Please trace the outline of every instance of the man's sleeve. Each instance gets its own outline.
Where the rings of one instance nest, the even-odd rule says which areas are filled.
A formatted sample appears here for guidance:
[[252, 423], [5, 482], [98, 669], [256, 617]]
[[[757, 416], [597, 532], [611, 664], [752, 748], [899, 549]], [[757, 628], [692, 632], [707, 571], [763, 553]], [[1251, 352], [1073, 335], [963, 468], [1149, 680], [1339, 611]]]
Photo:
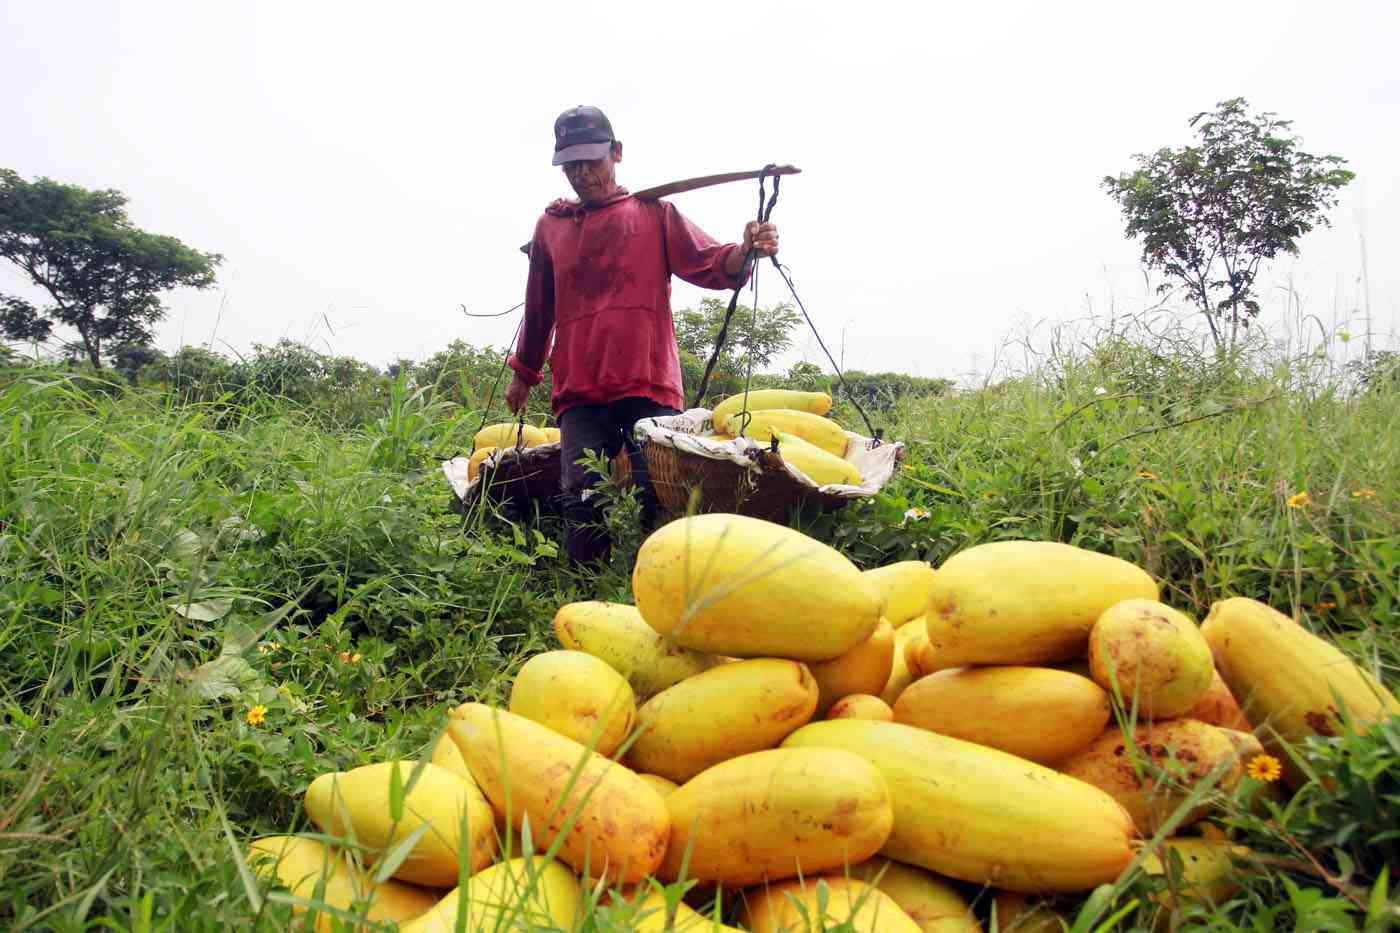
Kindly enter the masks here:
[[509, 366], [529, 386], [539, 385], [543, 377], [542, 371], [549, 353], [555, 318], [555, 301], [553, 265], [537, 226], [531, 245], [525, 302], [524, 318], [515, 354], [508, 359]]
[[720, 244], [686, 218], [669, 202], [661, 201], [661, 219], [670, 271], [685, 281], [702, 288], [721, 290], [733, 289], [742, 283], [725, 273], [725, 266], [731, 252], [742, 247], [737, 244]]

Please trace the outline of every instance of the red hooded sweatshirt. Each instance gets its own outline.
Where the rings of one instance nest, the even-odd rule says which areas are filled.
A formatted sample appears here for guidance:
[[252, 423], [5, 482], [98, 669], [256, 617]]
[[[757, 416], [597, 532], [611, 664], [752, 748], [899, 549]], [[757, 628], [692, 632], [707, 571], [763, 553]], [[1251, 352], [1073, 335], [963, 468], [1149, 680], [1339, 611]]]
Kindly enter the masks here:
[[664, 201], [639, 201], [623, 190], [594, 206], [563, 200], [552, 202], [538, 221], [532, 242], [523, 327], [510, 366], [527, 384], [538, 385], [546, 358], [553, 373], [553, 408], [556, 417], [575, 404], [604, 404], [628, 397], [645, 397], [675, 409], [684, 409], [682, 376], [670, 304], [671, 274], [702, 288], [729, 289], [739, 284], [723, 271], [730, 252], [739, 246], [719, 244]]

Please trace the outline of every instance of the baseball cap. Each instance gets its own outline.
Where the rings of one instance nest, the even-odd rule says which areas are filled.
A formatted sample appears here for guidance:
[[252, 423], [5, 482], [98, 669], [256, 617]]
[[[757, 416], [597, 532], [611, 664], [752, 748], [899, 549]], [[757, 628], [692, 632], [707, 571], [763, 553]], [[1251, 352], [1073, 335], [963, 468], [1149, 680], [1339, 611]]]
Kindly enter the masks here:
[[555, 148], [552, 164], [556, 166], [572, 161], [601, 159], [607, 155], [615, 141], [613, 130], [606, 116], [596, 107], [580, 105], [563, 112], [556, 120], [554, 128]]

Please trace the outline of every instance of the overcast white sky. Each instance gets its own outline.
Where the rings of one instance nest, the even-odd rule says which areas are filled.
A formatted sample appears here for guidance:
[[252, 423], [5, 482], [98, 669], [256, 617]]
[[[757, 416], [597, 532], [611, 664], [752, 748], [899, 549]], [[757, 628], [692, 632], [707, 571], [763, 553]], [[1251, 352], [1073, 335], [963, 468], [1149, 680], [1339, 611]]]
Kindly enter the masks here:
[[[786, 181], [774, 218], [801, 294], [833, 350], [846, 330], [847, 365], [937, 376], [985, 367], [1007, 334], [1029, 322], [1065, 319], [1143, 294], [1137, 247], [1123, 240], [1120, 216], [1098, 179], [1129, 168], [1132, 153], [1189, 141], [1188, 117], [1234, 95], [1291, 119], [1309, 151], [1345, 155], [1358, 176], [1333, 215], [1335, 227], [1306, 237], [1302, 257], [1274, 268], [1276, 282], [1291, 275], [1308, 308], [1330, 321], [1358, 306], [1363, 235], [1375, 329], [1393, 334], [1400, 324], [1400, 3], [1247, 2], [1105, 3], [634, 3], [208, 3], [0, 0], [0, 167], [127, 193], [135, 223], [227, 257], [215, 290], [172, 294], [158, 342], [163, 349], [220, 340], [240, 350], [286, 336], [382, 365], [398, 357], [423, 358], [458, 337], [477, 344], [507, 342], [515, 320], [469, 321], [456, 310], [501, 311], [522, 298], [526, 263], [518, 250], [547, 201], [570, 192], [551, 159], [553, 117], [576, 102], [603, 107], [626, 148], [619, 179], [634, 189], [678, 178], [790, 161], [805, 171]], [[732, 241], [754, 209], [756, 189], [751, 183], [677, 195], [674, 203], [714, 236]], [[705, 294], [677, 281], [672, 306], [685, 308]], [[760, 279], [760, 304], [783, 298], [776, 276]], [[0, 268], [0, 290], [22, 290], [18, 275]], [[819, 352], [806, 340], [797, 352], [817, 362]]]

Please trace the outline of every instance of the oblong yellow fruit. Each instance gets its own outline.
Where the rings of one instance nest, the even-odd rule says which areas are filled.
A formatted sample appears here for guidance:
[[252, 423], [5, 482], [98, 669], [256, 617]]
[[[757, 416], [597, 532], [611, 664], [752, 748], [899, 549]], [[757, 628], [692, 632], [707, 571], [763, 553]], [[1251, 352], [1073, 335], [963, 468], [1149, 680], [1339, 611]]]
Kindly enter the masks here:
[[711, 766], [743, 754], [776, 747], [782, 739], [812, 718], [819, 691], [806, 665], [796, 661], [762, 658], [724, 664], [674, 685], [646, 702], [637, 713], [639, 734], [626, 755], [627, 764], [636, 771], [657, 774], [682, 784]]
[[565, 648], [585, 652], [601, 659], [624, 677], [631, 686], [638, 702], [642, 702], [672, 685], [721, 663], [721, 659], [713, 655], [689, 650], [664, 637], [645, 622], [635, 606], [597, 601], [584, 601], [564, 605], [556, 613], [553, 625], [556, 636]]
[[961, 668], [937, 672], [917, 680], [903, 692], [893, 708], [894, 720], [944, 735], [995, 748], [1041, 764], [1053, 764], [1087, 747], [1106, 728], [1111, 712], [1108, 693], [1088, 679], [1057, 669], [1009, 666], [1005, 667]]
[[840, 425], [828, 418], [801, 411], [785, 409], [771, 409], [748, 412], [746, 426], [741, 426], [741, 418], [730, 418], [726, 426], [729, 433], [746, 436], [753, 440], [766, 443], [778, 432], [794, 435], [816, 446], [838, 458], [844, 458], [848, 442], [847, 434]]
[[664, 856], [670, 833], [669, 814], [662, 796], [632, 771], [531, 720], [477, 703], [467, 703], [453, 710], [448, 728], [477, 782], [495, 808], [517, 831], [528, 816], [533, 838], [542, 851], [563, 835], [558, 857], [581, 874], [630, 883], [656, 870]]
[[855, 694], [878, 694], [888, 682], [893, 668], [894, 642], [894, 630], [888, 621], [882, 619], [869, 637], [845, 653], [829, 661], [815, 662], [810, 665], [810, 671], [818, 686], [819, 694], [815, 716], [824, 716], [837, 700]]
[[644, 773], [639, 773], [638, 777], [658, 792], [664, 798], [676, 790], [679, 786], [677, 783], [660, 775]]
[[1390, 692], [1331, 643], [1311, 633], [1281, 613], [1257, 601], [1237, 597], [1215, 602], [1201, 629], [1213, 652], [1216, 666], [1250, 721], [1259, 724], [1265, 744], [1283, 763], [1286, 780], [1296, 788], [1305, 779], [1275, 737], [1290, 743], [1302, 743], [1309, 735], [1336, 736], [1343, 732], [1342, 703], [1354, 729], [1364, 733], [1369, 725], [1400, 712], [1400, 704]]
[[[391, 813], [391, 770], [397, 767], [402, 788], [407, 788], [419, 763], [408, 760], [379, 763], [319, 776], [307, 788], [304, 804], [309, 817], [325, 835], [347, 838], [347, 824], [353, 827], [355, 841], [366, 848], [365, 862], [372, 863], [425, 824], [430, 826], [392, 876], [398, 879], [436, 887], [450, 886], [458, 877], [459, 850], [468, 854], [472, 871], [488, 865], [496, 855], [496, 838], [491, 807], [475, 784], [431, 762], [423, 762], [416, 781], [403, 797], [402, 819], [395, 823]], [[464, 827], [470, 838], [462, 839]]]
[[926, 613], [930, 599], [934, 572], [931, 565], [926, 561], [907, 560], [863, 571], [862, 576], [884, 596], [886, 603], [885, 618], [896, 628], [913, 619]]
[[470, 877], [465, 885], [453, 889], [417, 920], [400, 926], [400, 933], [456, 933], [458, 913], [465, 902], [466, 922], [465, 929], [469, 931], [505, 929], [575, 929], [579, 917], [580, 887], [577, 878], [562, 864], [535, 856], [510, 859], [493, 865]]
[[780, 455], [785, 462], [797, 468], [819, 487], [832, 484], [861, 485], [864, 479], [854, 464], [794, 435], [775, 430], [773, 434], [778, 442]]
[[[1185, 718], [1138, 724], [1130, 738], [1117, 728], [1109, 729], [1093, 743], [1058, 766], [1063, 773], [1098, 787], [1116, 799], [1129, 813], [1142, 836], [1151, 837], [1185, 801], [1192, 788], [1204, 780], [1215, 780], [1213, 787], [1225, 792], [1237, 785], [1243, 772], [1234, 744], [1217, 728]], [[1211, 806], [1209, 795], [1176, 824], [1183, 827], [1204, 815]], [[1170, 777], [1158, 781], [1158, 771]]]
[[434, 764], [447, 769], [467, 780], [475, 784], [469, 770], [456, 745], [445, 731], [435, 744], [433, 748], [430, 760]]
[[1095, 787], [1007, 753], [895, 723], [848, 719], [813, 722], [786, 738], [784, 748], [827, 747], [849, 750], [871, 762], [887, 779], [894, 812], [894, 827], [880, 854], [957, 879], [1028, 892], [1086, 890], [1115, 879], [1131, 861], [1132, 820], [1117, 802]]
[[877, 858], [850, 868], [848, 876], [875, 886], [891, 898], [910, 919], [925, 933], [982, 933], [982, 928], [966, 899], [952, 884], [932, 873], [920, 868], [883, 858]]
[[848, 718], [873, 720], [890, 722], [894, 720], [893, 712], [889, 705], [878, 697], [866, 694], [852, 694], [838, 700], [827, 712], [826, 719], [839, 719]]
[[737, 514], [713, 513], [674, 520], [649, 536], [640, 548], [632, 576], [637, 609], [652, 628], [686, 648], [735, 657], [781, 657], [804, 661], [823, 661], [839, 656], [870, 636], [880, 620], [883, 600], [849, 560], [833, 548], [785, 526]]
[[935, 658], [926, 627], [922, 630], [912, 633], [910, 639], [905, 643], [904, 654], [905, 665], [912, 682], [943, 669], [956, 669], [959, 665], [943, 665]]
[[542, 443], [561, 443], [561, 430], [557, 427], [546, 427], [541, 429], [544, 438]]
[[472, 454], [469, 459], [468, 468], [468, 481], [470, 482], [476, 479], [480, 474], [481, 467], [484, 461], [493, 455], [499, 448], [492, 446], [478, 447]]
[[538, 446], [545, 442], [545, 434], [541, 429], [527, 423], [523, 425], [513, 422], [501, 422], [484, 427], [474, 436], [474, 450], [489, 446], [503, 449], [517, 447], [517, 441], [523, 438], [523, 446], [528, 448]]
[[928, 636], [940, 669], [978, 664], [1039, 664], [1085, 655], [1091, 630], [1098, 617], [1113, 604], [1132, 598], [1158, 599], [1158, 586], [1150, 575], [1127, 561], [1061, 543], [1036, 541], [998, 541], [970, 547], [947, 560], [934, 575], [928, 617]]
[[1170, 865], [1172, 872], [1180, 871], [1173, 878], [1175, 884], [1158, 893], [1155, 899], [1169, 907], [1182, 907], [1172, 895], [1173, 887], [1180, 895], [1180, 901], [1199, 901], [1211, 904], [1220, 904], [1232, 897], [1240, 888], [1234, 859], [1248, 856], [1247, 847], [1201, 838], [1164, 839], [1158, 847], [1144, 856], [1142, 866], [1144, 872], [1151, 876], [1166, 876]]
[[827, 416], [831, 411], [832, 399], [829, 393], [781, 389], [757, 389], [729, 396], [717, 404], [712, 413], [712, 420], [717, 431], [725, 432], [729, 417], [746, 409], [751, 412], [763, 410], [782, 409], [806, 412], [818, 416]]
[[741, 922], [753, 933], [810, 933], [839, 928], [861, 933], [916, 933], [921, 929], [887, 894], [861, 881], [837, 875], [792, 881], [745, 891]]
[[1211, 683], [1204, 696], [1183, 716], [1223, 728], [1237, 730], [1244, 732], [1253, 732], [1253, 727], [1241, 711], [1239, 704], [1217, 669], [1212, 674]]
[[[273, 836], [257, 839], [249, 845], [248, 862], [261, 877], [275, 878], [294, 896], [316, 901], [330, 908], [348, 911], [358, 902], [368, 902], [361, 915], [371, 921], [404, 923], [421, 915], [436, 903], [438, 897], [431, 891], [391, 879], [375, 884], [369, 874], [351, 864], [345, 855], [315, 840], [294, 836]], [[315, 929], [329, 933], [336, 921], [331, 914], [317, 912]], [[295, 904], [293, 908], [299, 914], [307, 909]]]
[[1115, 604], [1102, 613], [1092, 628], [1089, 644], [1089, 659], [1094, 682], [1122, 700], [1124, 710], [1135, 710], [1140, 718], [1170, 718], [1185, 715], [1209, 690], [1215, 669], [1210, 649], [1195, 622], [1185, 614], [1152, 599], [1129, 599]]
[[633, 690], [623, 676], [601, 659], [580, 651], [562, 650], [541, 653], [530, 658], [520, 669], [512, 687], [509, 707], [511, 712], [535, 721], [608, 757], [612, 756], [632, 731], [637, 712]]
[[918, 616], [895, 629], [895, 642], [892, 657], [892, 667], [890, 675], [884, 687], [877, 696], [888, 706], [893, 707], [899, 696], [916, 677], [908, 664], [910, 645], [920, 639], [927, 641], [926, 623], [923, 616]]
[[673, 829], [670, 845], [659, 875], [668, 880], [678, 880], [684, 860], [688, 879], [744, 886], [835, 869], [865, 860], [880, 849], [890, 835], [893, 816], [888, 788], [879, 771], [856, 755], [841, 750], [818, 748], [764, 750], [725, 761], [696, 776], [666, 798]]

